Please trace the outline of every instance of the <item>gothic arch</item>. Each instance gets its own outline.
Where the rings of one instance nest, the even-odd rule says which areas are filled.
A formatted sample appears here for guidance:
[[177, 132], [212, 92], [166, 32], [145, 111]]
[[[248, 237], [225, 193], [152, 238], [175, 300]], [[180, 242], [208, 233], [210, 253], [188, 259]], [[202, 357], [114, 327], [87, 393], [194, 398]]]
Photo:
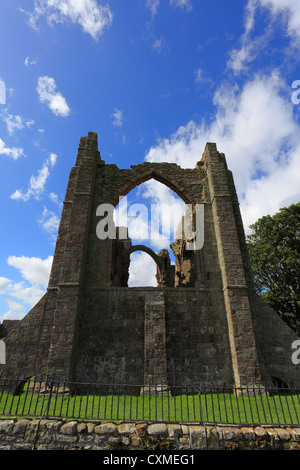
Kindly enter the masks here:
[[156, 264], [156, 272], [157, 286], [162, 287], [174, 287], [174, 274], [175, 276], [174, 266], [171, 266], [168, 250], [163, 249], [157, 254], [150, 248], [144, 245], [135, 245], [130, 247], [128, 251], [128, 256], [134, 252], [138, 251], [142, 251], [148, 254], [153, 260]]
[[134, 245], [129, 249], [128, 253], [129, 259], [131, 254], [138, 251], [142, 251], [148, 254], [156, 264], [156, 277], [157, 275], [160, 279], [161, 277], [161, 271], [160, 260], [157, 254], [150, 248], [144, 245]]
[[[185, 203], [194, 205], [198, 202], [199, 196], [195, 196], [188, 188], [186, 181], [186, 170], [183, 169], [176, 164], [166, 163], [161, 164], [157, 163], [146, 163], [134, 166], [131, 170], [119, 170], [115, 176], [115, 189], [112, 194], [112, 203], [115, 207], [119, 201], [119, 197], [126, 195], [137, 186], [151, 179], [153, 179], [165, 185], [177, 194]], [[200, 193], [200, 189], [196, 192]]]
[[156, 253], [150, 248], [144, 245], [135, 245], [131, 247], [129, 251], [129, 255], [136, 251], [143, 251], [147, 253], [154, 261], [158, 267], [159, 269], [159, 259]]

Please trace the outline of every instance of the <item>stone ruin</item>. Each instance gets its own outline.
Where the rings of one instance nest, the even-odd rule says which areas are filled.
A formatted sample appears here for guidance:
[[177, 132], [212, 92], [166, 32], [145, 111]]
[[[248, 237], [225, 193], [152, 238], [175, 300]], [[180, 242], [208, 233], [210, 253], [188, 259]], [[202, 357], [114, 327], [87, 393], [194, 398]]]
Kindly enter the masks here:
[[[22, 320], [16, 323], [3, 339], [6, 346], [6, 365], [0, 365], [0, 373], [10, 377], [19, 372], [27, 377], [56, 375], [76, 382], [95, 383], [119, 383], [172, 385], [193, 384], [224, 386], [263, 385], [280, 381], [291, 386], [300, 386], [299, 366], [292, 363], [292, 344], [298, 337], [255, 292], [238, 200], [232, 175], [228, 168], [224, 154], [220, 153], [214, 143], [208, 143], [195, 168], [185, 169], [173, 163], [143, 163], [122, 170], [113, 164], [106, 164], [100, 157], [97, 134], [91, 132], [80, 140], [76, 162], [70, 173], [47, 292]], [[203, 244], [201, 249], [187, 250], [186, 239], [179, 237], [170, 245], [175, 257], [175, 265], [171, 264], [168, 249], [155, 253], [147, 246], [133, 245], [128, 237], [99, 239], [95, 231], [98, 223], [97, 207], [105, 202], [117, 206], [120, 198], [138, 185], [152, 178], [168, 186], [193, 208], [200, 204], [204, 211]], [[157, 264], [157, 287], [128, 287], [128, 271], [131, 253], [137, 250], [146, 251]], [[125, 232], [119, 227], [115, 233]]]

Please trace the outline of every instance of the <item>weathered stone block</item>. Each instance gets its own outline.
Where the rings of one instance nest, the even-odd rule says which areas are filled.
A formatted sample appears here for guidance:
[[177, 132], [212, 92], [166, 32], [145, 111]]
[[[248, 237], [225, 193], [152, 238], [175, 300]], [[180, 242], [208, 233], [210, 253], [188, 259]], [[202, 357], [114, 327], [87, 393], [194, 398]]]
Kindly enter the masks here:
[[118, 432], [117, 426], [115, 424], [111, 423], [106, 423], [96, 426], [94, 430], [96, 434], [102, 435], [106, 434], [107, 435], [116, 435]]
[[70, 422], [66, 423], [61, 426], [60, 433], [66, 435], [75, 435], [77, 432], [77, 422], [75, 421]]
[[8, 420], [6, 421], [0, 421], [0, 434], [8, 434], [8, 435], [12, 433], [14, 429], [14, 421], [12, 420]]
[[136, 429], [136, 427], [134, 423], [123, 423], [118, 426], [118, 430], [119, 434], [124, 435], [129, 435], [134, 433]]
[[167, 426], [165, 423], [157, 423], [155, 424], [150, 424], [148, 427], [147, 431], [150, 436], [157, 437], [163, 437], [167, 436], [168, 431]]

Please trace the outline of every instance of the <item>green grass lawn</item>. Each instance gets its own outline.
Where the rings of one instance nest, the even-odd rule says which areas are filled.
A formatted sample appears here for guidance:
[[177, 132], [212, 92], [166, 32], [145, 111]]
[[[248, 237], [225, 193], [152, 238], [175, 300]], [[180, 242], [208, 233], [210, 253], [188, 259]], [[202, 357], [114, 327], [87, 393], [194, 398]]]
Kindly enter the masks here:
[[45, 416], [84, 420], [113, 421], [118, 422], [124, 420], [138, 421], [193, 422], [202, 422], [202, 415], [205, 423], [250, 424], [281, 424], [300, 425], [300, 395], [252, 396], [238, 396], [228, 393], [214, 393], [198, 395], [156, 396], [106, 395], [70, 395], [61, 396], [54, 392], [48, 404], [48, 394], [30, 393], [25, 390], [19, 397], [6, 393], [0, 394], [0, 416], [35, 417], [40, 417], [47, 408]]

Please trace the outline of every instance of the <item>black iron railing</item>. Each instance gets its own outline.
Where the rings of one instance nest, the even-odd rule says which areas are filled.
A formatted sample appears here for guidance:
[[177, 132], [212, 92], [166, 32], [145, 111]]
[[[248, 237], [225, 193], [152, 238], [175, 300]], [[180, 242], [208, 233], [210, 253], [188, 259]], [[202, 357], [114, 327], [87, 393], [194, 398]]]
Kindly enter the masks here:
[[156, 422], [206, 424], [251, 425], [277, 425], [300, 426], [300, 389], [282, 388], [256, 386], [235, 388], [231, 387], [205, 387], [198, 385], [178, 386], [110, 384], [82, 383], [69, 382], [61, 380], [42, 380], [35, 378], [26, 379], [14, 378], [0, 378], [0, 417], [37, 417], [118, 422], [123, 421], [135, 422], [139, 421]]

